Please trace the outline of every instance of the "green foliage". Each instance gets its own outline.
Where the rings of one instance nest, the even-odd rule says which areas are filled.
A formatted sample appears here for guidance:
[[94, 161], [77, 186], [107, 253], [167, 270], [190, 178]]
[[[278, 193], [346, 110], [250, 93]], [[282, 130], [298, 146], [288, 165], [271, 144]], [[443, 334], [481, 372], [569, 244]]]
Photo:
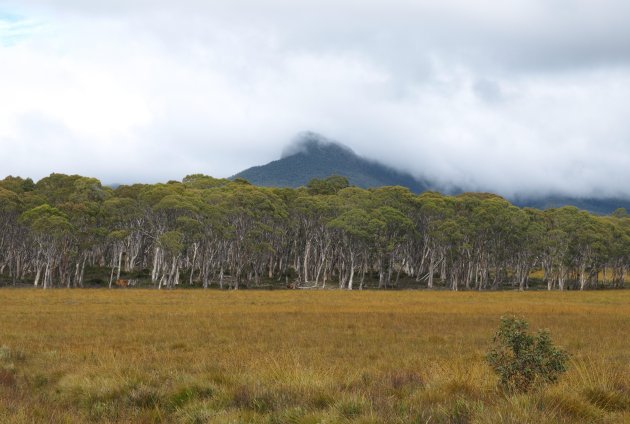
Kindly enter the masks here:
[[524, 392], [539, 384], [555, 383], [560, 375], [567, 370], [568, 353], [556, 347], [552, 343], [548, 332], [544, 330], [539, 331], [533, 336], [527, 333], [528, 323], [522, 319], [512, 316], [503, 316], [498, 330], [493, 339], [494, 345], [487, 355], [487, 361], [499, 377], [501, 386], [510, 391]]
[[176, 255], [180, 253], [184, 248], [183, 241], [183, 235], [178, 231], [168, 231], [160, 236], [158, 241], [160, 246], [166, 251], [172, 255]]
[[211, 188], [220, 187], [228, 183], [228, 181], [223, 179], [217, 179], [210, 176], [205, 175], [201, 174], [193, 174], [185, 177], [182, 181], [186, 186], [197, 189], [207, 189]]
[[18, 195], [12, 191], [4, 189], [0, 186], [0, 213], [12, 213], [18, 211], [20, 202]]
[[309, 194], [316, 195], [330, 195], [337, 194], [340, 190], [344, 188], [349, 187], [349, 183], [346, 177], [334, 175], [324, 179], [319, 179], [315, 178], [310, 181], [306, 186]]
[[243, 178], [236, 178], [232, 181], [237, 184], [247, 185], [251, 185], [251, 184], [247, 179]]
[[73, 227], [68, 220], [67, 216], [56, 208], [52, 207], [48, 204], [44, 204], [27, 211], [22, 214], [20, 218], [20, 221], [30, 227], [35, 232], [41, 234], [46, 234], [58, 237], [63, 235], [71, 231]]
[[329, 225], [332, 228], [336, 228], [344, 232], [349, 236], [359, 239], [369, 239], [371, 231], [371, 224], [369, 215], [365, 211], [358, 209], [353, 209], [344, 213], [330, 222]]
[[[27, 180], [7, 176], [0, 184], [0, 265], [5, 265], [0, 281], [32, 281], [43, 272], [51, 285], [82, 286], [84, 266], [113, 267], [109, 276], [135, 272], [142, 266], [151, 268], [151, 280], [155, 285], [164, 276], [179, 281], [179, 275], [186, 276], [190, 285], [239, 281], [265, 283], [264, 279], [280, 281], [296, 274], [302, 283], [325, 286], [332, 276], [343, 284], [357, 276], [362, 287], [373, 285], [378, 272], [379, 287], [415, 284], [432, 288], [434, 284], [455, 290], [468, 289], [529, 288], [530, 276], [534, 285], [546, 285], [548, 289], [623, 288], [630, 262], [630, 220], [621, 210], [610, 216], [596, 216], [569, 206], [545, 211], [517, 208], [501, 197], [486, 193], [466, 193], [452, 197], [429, 191], [418, 196], [400, 185], [367, 190], [350, 184], [353, 180], [340, 176], [311, 180], [306, 187], [291, 189], [261, 187], [238, 180], [230, 181], [197, 174], [164, 184], [118, 186], [114, 191], [97, 180], [76, 175], [52, 174], [33, 185]], [[314, 153], [328, 148], [314, 146]], [[339, 150], [338, 156], [350, 154], [345, 150]]]
[[32, 191], [35, 189], [35, 184], [31, 178], [24, 179], [20, 177], [7, 176], [7, 177], [0, 181], [0, 187], [14, 192], [19, 194]]

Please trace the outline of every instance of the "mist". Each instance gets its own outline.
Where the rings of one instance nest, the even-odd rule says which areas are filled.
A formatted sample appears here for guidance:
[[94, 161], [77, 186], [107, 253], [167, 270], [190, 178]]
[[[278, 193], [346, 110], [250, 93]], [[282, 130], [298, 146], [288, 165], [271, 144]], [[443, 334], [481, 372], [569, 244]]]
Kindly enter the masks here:
[[358, 154], [441, 184], [514, 196], [553, 194], [599, 197], [630, 196], [630, 124], [626, 111], [630, 109], [630, 4], [620, 0], [469, 2], [461, 0], [433, 1], [333, 1], [239, 0], [227, 2], [139, 0], [102, 2], [21, 0], [0, 2], [0, 177], [11, 174], [38, 179], [53, 172], [75, 173], [97, 177], [106, 183], [156, 182], [177, 179], [196, 172], [225, 178], [243, 169], [279, 158], [299, 133], [309, 130], [349, 146]]

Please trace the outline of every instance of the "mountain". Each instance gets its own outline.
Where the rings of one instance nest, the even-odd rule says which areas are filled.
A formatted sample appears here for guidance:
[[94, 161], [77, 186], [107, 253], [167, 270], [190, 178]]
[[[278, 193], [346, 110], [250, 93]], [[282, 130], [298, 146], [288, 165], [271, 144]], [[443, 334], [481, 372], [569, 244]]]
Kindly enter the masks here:
[[297, 187], [306, 185], [313, 178], [324, 178], [334, 175], [340, 175], [346, 177], [352, 185], [365, 188], [397, 185], [407, 187], [412, 191], [417, 193], [428, 190], [431, 186], [428, 182], [417, 179], [411, 175], [394, 169], [383, 164], [360, 157], [348, 147], [328, 140], [321, 136], [313, 133], [307, 133], [302, 136], [284, 152], [281, 159], [269, 163], [265, 165], [252, 167], [235, 175], [230, 179], [243, 178], [256, 185], [282, 187]]
[[630, 211], [630, 199], [614, 198], [580, 198], [564, 196], [544, 196], [536, 198], [524, 198], [508, 199], [515, 205], [521, 207], [527, 207], [539, 209], [545, 209], [556, 208], [564, 206], [574, 206], [580, 209], [585, 210], [598, 215], [606, 215], [610, 214], [618, 208], [622, 208]]
[[[261, 166], [256, 166], [245, 170], [231, 177], [231, 179], [243, 178], [255, 185], [277, 187], [295, 187], [304, 186], [313, 178], [321, 179], [334, 175], [346, 176], [351, 184], [364, 188], [397, 185], [407, 187], [413, 192], [418, 193], [428, 190], [440, 190], [439, 186], [431, 181], [418, 179], [409, 174], [359, 156], [348, 147], [329, 140], [317, 134], [308, 132], [304, 134], [294, 143], [287, 148], [280, 159]], [[598, 214], [609, 214], [618, 208], [630, 209], [630, 199], [614, 198], [581, 198], [555, 195], [557, 196], [521, 197], [507, 198], [514, 204], [520, 207], [530, 207], [540, 209], [546, 209], [570, 205]], [[446, 191], [450, 194], [462, 193], [460, 189], [451, 187]]]

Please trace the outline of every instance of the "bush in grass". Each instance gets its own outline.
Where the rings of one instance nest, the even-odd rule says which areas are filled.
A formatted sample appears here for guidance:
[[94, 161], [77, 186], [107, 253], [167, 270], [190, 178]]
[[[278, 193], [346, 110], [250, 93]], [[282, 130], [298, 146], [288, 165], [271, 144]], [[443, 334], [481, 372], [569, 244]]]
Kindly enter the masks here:
[[541, 329], [533, 336], [527, 333], [528, 323], [522, 319], [512, 316], [502, 316], [498, 330], [493, 339], [493, 345], [487, 356], [487, 361], [499, 377], [501, 386], [511, 391], [527, 391], [537, 384], [546, 384], [556, 382], [558, 378], [567, 368], [568, 354], [553, 345], [547, 331]]

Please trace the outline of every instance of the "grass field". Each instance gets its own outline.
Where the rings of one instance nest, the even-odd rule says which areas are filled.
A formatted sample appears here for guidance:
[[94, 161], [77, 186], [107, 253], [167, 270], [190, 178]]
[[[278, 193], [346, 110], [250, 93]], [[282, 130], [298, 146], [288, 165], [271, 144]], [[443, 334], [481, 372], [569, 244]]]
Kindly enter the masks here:
[[[247, 291], [61, 290], [0, 290], [0, 423], [66, 422], [303, 423], [463, 423], [630, 422], [630, 291], [453, 293], [424, 291], [360, 292]], [[520, 314], [530, 322], [531, 329], [549, 328], [553, 340], [571, 353], [570, 368], [557, 384], [528, 394], [508, 395], [496, 387], [496, 378], [483, 360], [502, 313]]]

